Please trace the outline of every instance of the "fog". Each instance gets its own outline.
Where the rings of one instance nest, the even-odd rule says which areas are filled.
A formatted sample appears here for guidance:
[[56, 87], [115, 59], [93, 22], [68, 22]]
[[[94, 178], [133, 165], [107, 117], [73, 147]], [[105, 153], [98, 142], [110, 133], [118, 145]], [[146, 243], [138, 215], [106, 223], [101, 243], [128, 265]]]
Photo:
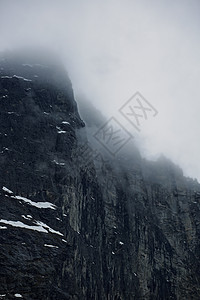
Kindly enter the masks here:
[[[76, 98], [80, 101], [82, 95], [93, 103], [108, 119], [114, 117], [131, 133], [141, 150], [142, 155], [150, 159], [155, 159], [162, 153], [183, 168], [184, 174], [200, 180], [200, 165], [199, 161], [200, 141], [200, 100], [200, 90], [199, 86], [200, 70], [200, 55], [199, 25], [200, 0], [171, 0], [167, 1], [157, 0], [142, 0], [134, 1], [122, 0], [48, 1], [19, 1], [0, 0], [0, 50], [15, 49], [22, 47], [48, 47], [61, 56], [71, 78]], [[139, 91], [158, 112], [155, 117], [149, 117], [142, 125], [140, 133], [123, 117], [119, 110], [134, 93]]]

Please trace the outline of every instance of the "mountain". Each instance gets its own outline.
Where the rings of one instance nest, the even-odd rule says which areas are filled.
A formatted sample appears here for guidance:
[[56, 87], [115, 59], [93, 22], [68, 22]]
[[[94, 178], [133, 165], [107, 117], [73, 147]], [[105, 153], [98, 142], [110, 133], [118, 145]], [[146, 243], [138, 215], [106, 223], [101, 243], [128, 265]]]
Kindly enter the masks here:
[[88, 120], [83, 121], [79, 114], [70, 80], [64, 68], [54, 60], [46, 56], [33, 58], [23, 55], [17, 57], [12, 54], [3, 54], [0, 59], [0, 236], [0, 299], [11, 299], [20, 298], [28, 300], [49, 299], [102, 299], [113, 300], [200, 299], [200, 183], [184, 176], [181, 169], [164, 157], [155, 162], [143, 159], [136, 147], [131, 151], [126, 150], [112, 159], [107, 156], [105, 162], [100, 155], [95, 156], [87, 136], [88, 124], [92, 126], [96, 119], [91, 110], [92, 118], [81, 109], [82, 113]]

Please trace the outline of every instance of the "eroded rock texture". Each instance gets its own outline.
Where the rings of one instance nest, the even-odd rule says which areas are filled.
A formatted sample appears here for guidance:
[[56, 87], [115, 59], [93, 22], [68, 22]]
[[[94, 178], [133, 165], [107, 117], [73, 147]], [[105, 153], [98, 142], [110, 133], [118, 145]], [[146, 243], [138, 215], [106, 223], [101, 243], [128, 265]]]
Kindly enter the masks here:
[[97, 170], [95, 163], [88, 163], [80, 153], [80, 143], [87, 142], [84, 132], [84, 123], [79, 116], [70, 81], [62, 68], [52, 64], [43, 64], [9, 56], [0, 60], [0, 68], [0, 226], [0, 299], [14, 299], [18, 296], [28, 300], [49, 299], [97, 299], [120, 300], [175, 299], [179, 300], [200, 299], [200, 243], [199, 239], [200, 221], [200, 187], [197, 182], [184, 177], [181, 170], [165, 158], [161, 158], [156, 163], [143, 160], [137, 150], [125, 159], [123, 155], [116, 161], [100, 165]]

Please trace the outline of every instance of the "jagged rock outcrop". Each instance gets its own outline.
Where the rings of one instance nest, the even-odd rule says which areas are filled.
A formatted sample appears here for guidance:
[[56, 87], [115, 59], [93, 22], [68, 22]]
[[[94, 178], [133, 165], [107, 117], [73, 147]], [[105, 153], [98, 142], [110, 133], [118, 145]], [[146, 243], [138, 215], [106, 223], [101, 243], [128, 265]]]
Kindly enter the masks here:
[[165, 158], [161, 158], [156, 162], [150, 162], [142, 159], [137, 149], [133, 154], [122, 155], [104, 165], [100, 161], [97, 169], [96, 161], [88, 162], [80, 151], [81, 147], [87, 140], [84, 130], [84, 123], [79, 116], [70, 80], [61, 67], [50, 63], [37, 62], [22, 58], [15, 59], [10, 55], [1, 59], [0, 70], [0, 203], [0, 299], [14, 299], [18, 297], [29, 300], [35, 299], [95, 299], [122, 300], [133, 299], [137, 300], [168, 299], [200, 299], [200, 256], [200, 209], [200, 185], [195, 181], [184, 177], [181, 170]]

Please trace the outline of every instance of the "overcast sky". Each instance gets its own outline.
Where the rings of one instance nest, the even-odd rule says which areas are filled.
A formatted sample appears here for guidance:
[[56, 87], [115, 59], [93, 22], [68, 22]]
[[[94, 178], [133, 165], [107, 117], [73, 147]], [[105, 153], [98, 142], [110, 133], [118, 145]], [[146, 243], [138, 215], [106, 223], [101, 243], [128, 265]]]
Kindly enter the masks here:
[[[182, 167], [186, 175], [200, 179], [200, 163], [199, 159], [200, 145], [200, 56], [200, 23], [200, 0], [139, 0], [135, 1], [121, 0], [109, 0], [33, 1], [0, 0], [0, 50], [13, 49], [22, 46], [47, 46], [61, 54], [66, 65], [74, 87], [75, 94], [83, 93], [87, 97], [109, 118], [114, 116], [134, 135], [140, 146], [142, 152], [147, 158], [155, 159], [160, 153], [164, 154]], [[139, 135], [130, 124], [123, 119], [118, 110], [137, 90], [158, 110], [158, 115], [154, 118], [147, 119]]]

